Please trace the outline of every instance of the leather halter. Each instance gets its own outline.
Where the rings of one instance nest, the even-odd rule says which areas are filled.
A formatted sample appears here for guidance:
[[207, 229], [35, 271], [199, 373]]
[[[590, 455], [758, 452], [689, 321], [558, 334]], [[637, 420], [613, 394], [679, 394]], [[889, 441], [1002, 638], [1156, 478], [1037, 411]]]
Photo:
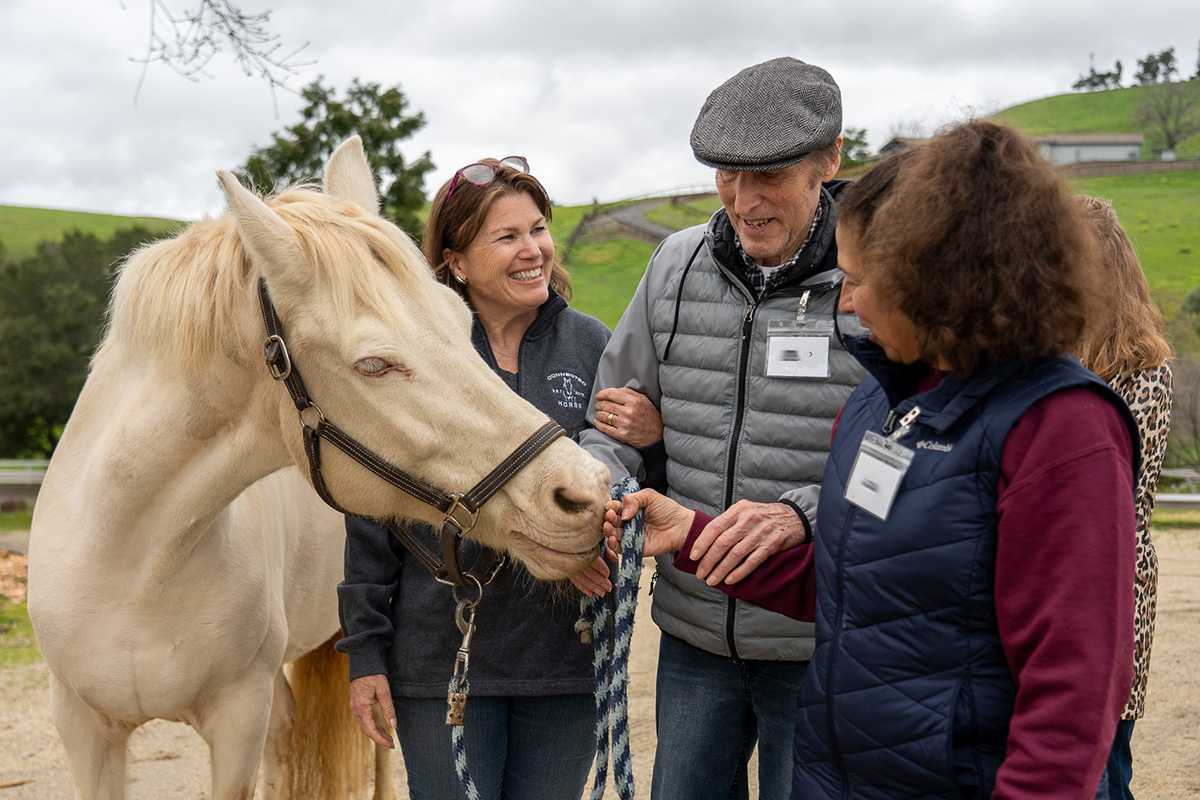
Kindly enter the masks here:
[[[284, 383], [299, 413], [312, 484], [324, 502], [341, 513], [356, 516], [343, 508], [332, 498], [321, 471], [320, 442], [322, 436], [353, 460], [387, 482], [442, 513], [441, 559], [403, 524], [393, 519], [381, 521], [440, 582], [454, 586], [478, 588], [494, 581], [505, 582], [513, 566], [507, 556], [486, 547], [468, 572], [462, 569], [459, 547], [462, 537], [476, 525], [479, 508], [510, 479], [565, 431], [558, 423], [551, 421], [542, 426], [494, 469], [466, 493], [447, 493], [407, 473], [386, 461], [325, 418], [319, 407], [312, 401], [284, 342], [281, 324], [270, 297], [265, 279], [259, 278], [259, 297], [264, 324], [268, 335], [264, 347], [264, 360], [273, 379]], [[307, 423], [304, 414], [311, 410], [316, 417], [314, 426]]]

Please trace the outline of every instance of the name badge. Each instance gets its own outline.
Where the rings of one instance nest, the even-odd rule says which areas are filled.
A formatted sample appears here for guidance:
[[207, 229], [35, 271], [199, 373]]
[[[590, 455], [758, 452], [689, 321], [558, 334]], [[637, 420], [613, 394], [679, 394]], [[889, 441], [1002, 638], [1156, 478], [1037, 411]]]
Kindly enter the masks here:
[[860, 445], [844, 494], [846, 500], [881, 520], [886, 521], [902, 480], [914, 457], [914, 451], [892, 439], [867, 430]]
[[832, 322], [828, 320], [793, 321], [789, 320], [772, 320], [768, 325], [766, 364], [765, 374], [770, 377], [799, 378], [828, 378], [830, 374], [830, 345], [833, 333]]

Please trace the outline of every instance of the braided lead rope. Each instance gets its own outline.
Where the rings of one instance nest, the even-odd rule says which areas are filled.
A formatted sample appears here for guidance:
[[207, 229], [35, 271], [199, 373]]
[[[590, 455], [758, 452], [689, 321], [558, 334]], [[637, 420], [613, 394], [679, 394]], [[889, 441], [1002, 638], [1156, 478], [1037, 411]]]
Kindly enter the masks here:
[[[596, 682], [596, 774], [590, 800], [602, 800], [607, 779], [610, 749], [616, 788], [621, 800], [633, 800], [635, 791], [630, 744], [628, 713], [628, 662], [641, 573], [644, 542], [644, 516], [640, 512], [626, 524], [622, 538], [622, 555], [617, 579], [611, 660], [609, 664], [609, 607], [605, 597], [581, 598], [581, 619], [577, 629], [589, 622], [594, 646], [594, 667]], [[619, 501], [627, 494], [638, 490], [637, 480], [627, 478], [612, 487], [611, 496]]]
[[[454, 759], [455, 769], [465, 793], [467, 800], [480, 800], [480, 794], [470, 774], [467, 764], [463, 725], [451, 725], [451, 734], [452, 754]], [[465, 696], [469, 691], [469, 683], [464, 676], [456, 674], [451, 678], [448, 688], [448, 693], [460, 693]]]

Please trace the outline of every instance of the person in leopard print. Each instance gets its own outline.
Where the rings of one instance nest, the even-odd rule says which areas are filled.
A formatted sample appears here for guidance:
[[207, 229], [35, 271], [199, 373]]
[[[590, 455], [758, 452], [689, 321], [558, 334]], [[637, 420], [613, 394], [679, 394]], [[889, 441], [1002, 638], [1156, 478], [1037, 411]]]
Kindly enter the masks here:
[[1103, 255], [1100, 266], [1109, 282], [1118, 289], [1111, 316], [1077, 347], [1076, 354], [1082, 363], [1107, 382], [1125, 400], [1138, 425], [1141, 444], [1141, 466], [1136, 489], [1136, 536], [1134, 675], [1131, 694], [1119, 724], [1105, 772], [1106, 781], [1102, 779], [1097, 800], [1131, 800], [1132, 759], [1130, 741], [1135, 721], [1143, 715], [1155, 619], [1158, 563], [1150, 529], [1151, 515], [1170, 430], [1172, 395], [1171, 348], [1165, 336], [1162, 315], [1151, 299], [1147, 282], [1130, 240], [1121, 226], [1111, 204], [1095, 198], [1078, 195], [1101, 242]]

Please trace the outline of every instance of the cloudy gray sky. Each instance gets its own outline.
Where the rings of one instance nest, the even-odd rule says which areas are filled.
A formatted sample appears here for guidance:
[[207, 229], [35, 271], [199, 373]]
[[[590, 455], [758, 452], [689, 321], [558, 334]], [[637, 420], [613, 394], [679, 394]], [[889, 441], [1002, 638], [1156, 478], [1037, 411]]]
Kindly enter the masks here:
[[[430, 193], [459, 167], [483, 156], [525, 155], [558, 204], [581, 204], [712, 183], [711, 171], [695, 162], [686, 143], [694, 116], [710, 90], [745, 66], [785, 54], [828, 68], [842, 87], [845, 126], [865, 129], [874, 148], [899, 130], [922, 129], [1069, 90], [1092, 56], [1101, 72], [1121, 58], [1129, 82], [1139, 57], [1174, 46], [1183, 72], [1195, 72], [1200, 28], [1200, 2], [1189, 0], [1131, 4], [1125, 0], [841, 0], [604, 0], [243, 0], [244, 12], [272, 9], [271, 24], [285, 49], [310, 43], [298, 60], [312, 60], [288, 81], [297, 90], [321, 76], [340, 93], [353, 79], [401, 87], [428, 125], [403, 147], [410, 158], [428, 150], [437, 167], [425, 184]], [[148, 39], [149, 0], [0, 0], [0, 204], [196, 219], [224, 208], [214, 170], [239, 166], [250, 152], [299, 119], [300, 98], [242, 74], [227, 56], [218, 56], [208, 71], [213, 77], [190, 82], [161, 65], [150, 65], [135, 101]], [[169, 0], [177, 10], [195, 6], [195, 0]]]

